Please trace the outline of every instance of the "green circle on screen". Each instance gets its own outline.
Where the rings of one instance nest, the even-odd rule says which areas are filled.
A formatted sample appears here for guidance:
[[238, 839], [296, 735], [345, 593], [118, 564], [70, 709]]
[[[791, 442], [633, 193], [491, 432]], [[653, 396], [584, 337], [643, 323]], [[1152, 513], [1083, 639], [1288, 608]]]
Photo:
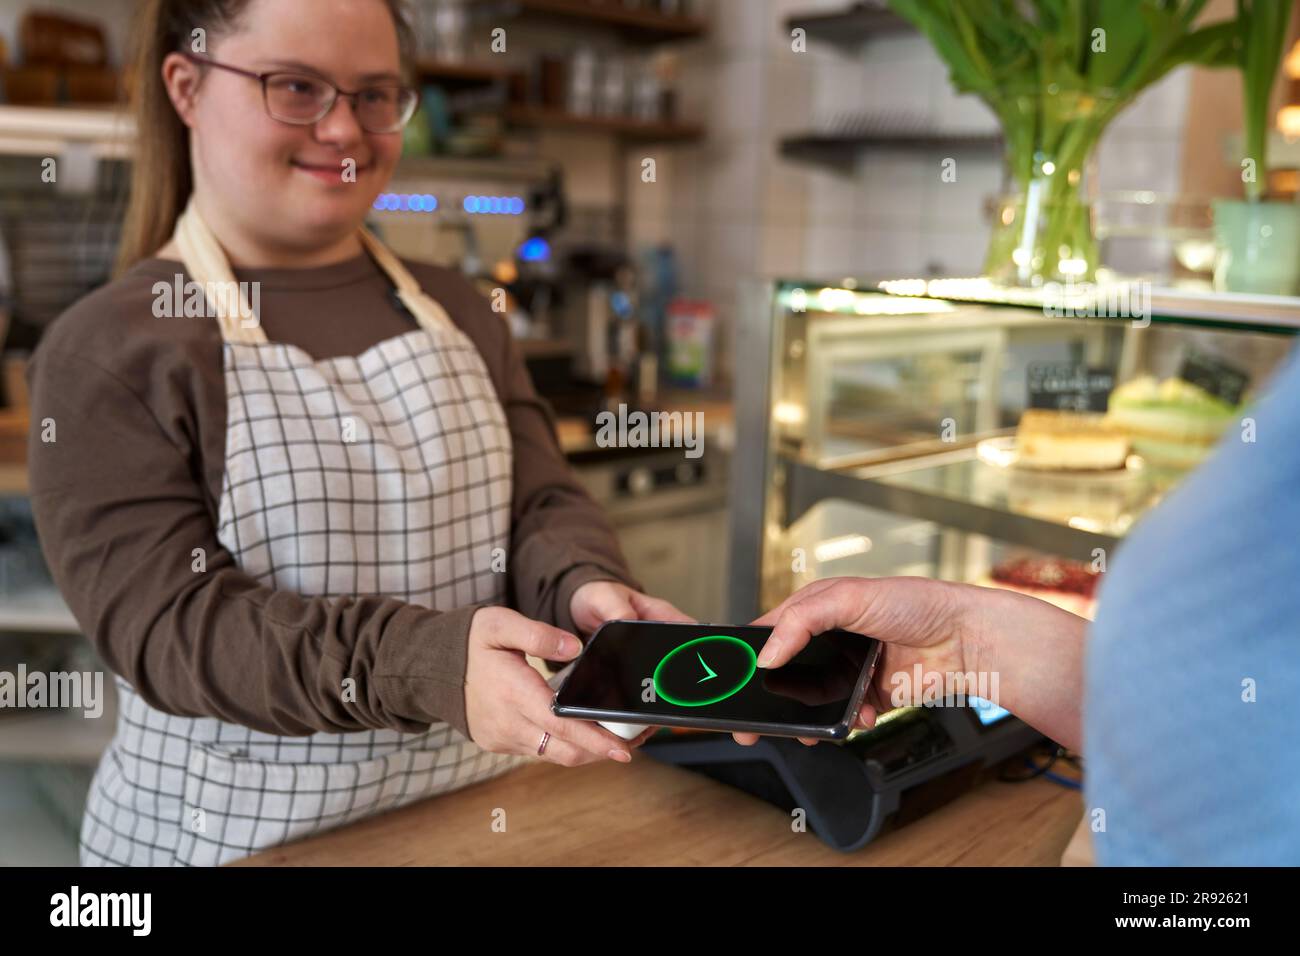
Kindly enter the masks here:
[[656, 666], [653, 676], [653, 685], [658, 698], [676, 706], [697, 707], [715, 704], [734, 695], [747, 685], [757, 669], [755, 649], [746, 642], [730, 635], [708, 635], [683, 643], [667, 653]]

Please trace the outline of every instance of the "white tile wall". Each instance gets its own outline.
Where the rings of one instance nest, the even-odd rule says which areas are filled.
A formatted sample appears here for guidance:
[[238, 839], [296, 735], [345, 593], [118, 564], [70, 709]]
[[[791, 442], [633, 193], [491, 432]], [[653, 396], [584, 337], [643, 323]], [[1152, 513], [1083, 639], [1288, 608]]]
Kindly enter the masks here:
[[759, 199], [761, 211], [765, 219], [772, 220], [796, 216], [801, 223], [810, 211], [810, 195], [816, 171], [807, 166], [777, 157], [763, 165], [761, 195]]

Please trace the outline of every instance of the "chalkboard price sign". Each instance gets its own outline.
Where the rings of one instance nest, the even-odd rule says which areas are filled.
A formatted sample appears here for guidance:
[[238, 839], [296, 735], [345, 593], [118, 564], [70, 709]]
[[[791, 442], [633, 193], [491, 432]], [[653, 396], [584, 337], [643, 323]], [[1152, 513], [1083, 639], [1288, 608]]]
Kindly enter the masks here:
[[1028, 365], [1026, 373], [1029, 408], [1100, 412], [1107, 411], [1109, 394], [1115, 388], [1115, 373], [1111, 369], [1072, 363], [1035, 362]]
[[1203, 353], [1191, 351], [1185, 357], [1180, 370], [1180, 377], [1233, 406], [1239, 405], [1249, 381], [1250, 376], [1228, 363]]

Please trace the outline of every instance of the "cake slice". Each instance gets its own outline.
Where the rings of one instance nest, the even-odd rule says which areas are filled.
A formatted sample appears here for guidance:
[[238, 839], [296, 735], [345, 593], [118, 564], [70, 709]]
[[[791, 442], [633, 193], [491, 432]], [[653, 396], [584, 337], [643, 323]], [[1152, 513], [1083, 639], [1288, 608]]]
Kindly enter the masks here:
[[1023, 467], [1042, 470], [1096, 471], [1123, 468], [1129, 452], [1129, 440], [1123, 431], [1108, 424], [1101, 414], [1035, 409], [1028, 409], [1022, 415], [1016, 433], [1017, 464]]
[[1154, 465], [1177, 468], [1190, 468], [1206, 457], [1221, 435], [1239, 416], [1239, 408], [1226, 403], [1193, 384], [1178, 378], [1171, 378], [1159, 383], [1149, 376], [1142, 376], [1118, 388], [1110, 396], [1107, 422], [1131, 438], [1136, 451]]
[[1033, 558], [1026, 557], [1001, 562], [988, 575], [974, 583], [1014, 591], [1035, 597], [1091, 620], [1095, 615], [1096, 598], [1095, 593], [1101, 576], [1082, 563], [1055, 558]]

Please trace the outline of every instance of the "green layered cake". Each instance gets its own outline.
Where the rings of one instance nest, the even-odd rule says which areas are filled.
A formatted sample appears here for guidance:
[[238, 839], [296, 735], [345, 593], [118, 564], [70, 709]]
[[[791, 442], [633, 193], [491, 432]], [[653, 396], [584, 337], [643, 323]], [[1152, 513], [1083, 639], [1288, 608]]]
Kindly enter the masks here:
[[1196, 466], [1206, 457], [1225, 431], [1238, 420], [1240, 407], [1228, 404], [1197, 386], [1179, 378], [1171, 378], [1161, 382], [1149, 376], [1143, 376], [1115, 389], [1110, 396], [1106, 421], [1128, 435], [1134, 450], [1155, 468], [1186, 470]]

